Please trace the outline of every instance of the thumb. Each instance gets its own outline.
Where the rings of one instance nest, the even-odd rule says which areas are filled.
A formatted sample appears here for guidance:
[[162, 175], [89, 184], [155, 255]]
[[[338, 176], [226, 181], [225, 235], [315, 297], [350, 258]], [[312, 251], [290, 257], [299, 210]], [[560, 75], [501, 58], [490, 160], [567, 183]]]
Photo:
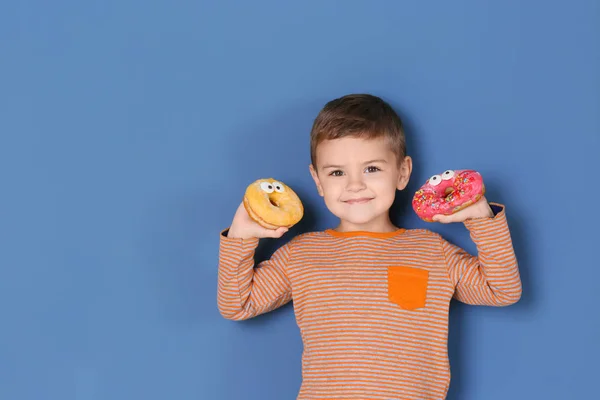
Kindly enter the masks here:
[[448, 215], [438, 214], [439, 215], [435, 215], [432, 219], [434, 222], [438, 222], [444, 224], [446, 224], [456, 222], [460, 220], [455, 214]]
[[288, 228], [284, 227], [280, 227], [276, 229], [266, 229], [262, 232], [265, 237], [274, 238], [279, 238], [283, 236], [288, 230]]

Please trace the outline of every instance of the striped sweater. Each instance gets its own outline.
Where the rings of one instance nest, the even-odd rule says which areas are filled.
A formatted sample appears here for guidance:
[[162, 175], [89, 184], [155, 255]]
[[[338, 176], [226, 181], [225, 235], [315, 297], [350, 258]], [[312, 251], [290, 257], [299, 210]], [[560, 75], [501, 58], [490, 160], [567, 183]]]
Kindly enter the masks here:
[[447, 347], [449, 305], [452, 297], [467, 304], [495, 306], [505, 306], [515, 303], [521, 297], [521, 282], [503, 205], [491, 204], [498, 211], [493, 218], [468, 220], [464, 223], [477, 248], [478, 256], [473, 256], [435, 233], [424, 229], [402, 229], [389, 233], [323, 231], [306, 233], [294, 238], [274, 252], [271, 258], [254, 266], [254, 252], [259, 240], [227, 238], [224, 230], [220, 237], [218, 285], [218, 308], [224, 318], [235, 320], [247, 319], [282, 306], [292, 300], [304, 347], [302, 358], [302, 384], [297, 399], [445, 399], [451, 381]]

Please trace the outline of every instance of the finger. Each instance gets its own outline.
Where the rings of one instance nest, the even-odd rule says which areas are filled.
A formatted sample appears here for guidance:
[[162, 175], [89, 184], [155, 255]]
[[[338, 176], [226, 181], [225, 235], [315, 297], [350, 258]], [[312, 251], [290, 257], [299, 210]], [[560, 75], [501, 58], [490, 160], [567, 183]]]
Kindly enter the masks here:
[[280, 237], [284, 235], [288, 230], [288, 228], [284, 227], [279, 227], [281, 228], [277, 228], [274, 232], [275, 232], [275, 237], [279, 238]]
[[434, 222], [443, 223], [447, 223], [447, 217], [444, 215], [434, 215], [432, 218], [432, 219]]
[[442, 223], [445, 224], [452, 223], [457, 221], [457, 218], [455, 214], [451, 215], [445, 215], [437, 214], [439, 215], [435, 215], [432, 219], [436, 222]]
[[279, 238], [283, 236], [288, 230], [289, 229], [284, 227], [280, 227], [276, 229], [265, 229], [261, 232], [265, 237], [274, 238]]

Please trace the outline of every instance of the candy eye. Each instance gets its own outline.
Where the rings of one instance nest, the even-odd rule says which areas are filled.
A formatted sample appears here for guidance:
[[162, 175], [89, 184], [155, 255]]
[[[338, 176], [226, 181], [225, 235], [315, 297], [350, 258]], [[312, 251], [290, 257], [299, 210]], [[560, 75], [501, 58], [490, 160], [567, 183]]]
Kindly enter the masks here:
[[279, 193], [283, 193], [284, 191], [284, 186], [280, 182], [274, 181], [273, 184], [275, 191]]
[[271, 192], [272, 194], [274, 190], [274, 186], [271, 183], [267, 182], [261, 182], [260, 186], [263, 191], [270, 194]]
[[442, 175], [442, 179], [444, 180], [448, 180], [453, 178], [455, 175], [454, 171], [452, 170], [446, 170]]
[[436, 186], [440, 184], [442, 180], [442, 177], [439, 175], [434, 175], [429, 179], [428, 183], [433, 186]]

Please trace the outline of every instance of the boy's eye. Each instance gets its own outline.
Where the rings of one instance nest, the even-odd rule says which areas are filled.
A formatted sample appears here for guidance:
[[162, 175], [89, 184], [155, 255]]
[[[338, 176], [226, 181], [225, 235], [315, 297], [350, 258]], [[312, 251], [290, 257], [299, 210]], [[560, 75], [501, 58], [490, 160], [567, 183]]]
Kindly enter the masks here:
[[372, 173], [379, 171], [381, 170], [378, 167], [374, 166], [370, 166], [368, 167], [367, 168], [367, 172]]
[[339, 170], [334, 170], [336, 171], [333, 171], [328, 175], [333, 176], [342, 176], [343, 174], [343, 172]]

